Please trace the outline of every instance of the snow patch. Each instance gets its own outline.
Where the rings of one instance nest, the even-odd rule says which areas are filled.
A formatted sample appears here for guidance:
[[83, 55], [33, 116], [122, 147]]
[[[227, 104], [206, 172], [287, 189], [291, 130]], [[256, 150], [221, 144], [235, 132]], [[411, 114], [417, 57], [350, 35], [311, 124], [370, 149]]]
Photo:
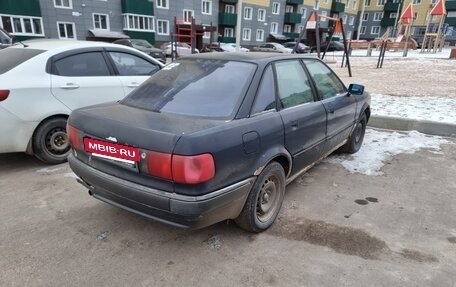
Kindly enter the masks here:
[[365, 134], [364, 142], [361, 148], [356, 154], [350, 155], [343, 154], [332, 156], [326, 159], [325, 162], [340, 164], [351, 173], [359, 173], [367, 175], [376, 176], [382, 174], [381, 169], [387, 161], [395, 155], [403, 153], [408, 154], [412, 154], [422, 149], [429, 149], [433, 151], [440, 151], [440, 146], [449, 142], [441, 137], [435, 136], [429, 136], [415, 131], [411, 131], [407, 133], [377, 131], [368, 129]]
[[456, 98], [428, 97], [418, 97], [414, 96], [408, 97], [384, 95], [380, 94], [372, 94], [371, 100], [372, 114], [380, 116], [387, 116], [430, 121], [443, 122], [452, 124], [456, 124]]
[[41, 173], [52, 173], [57, 171], [63, 168], [61, 167], [57, 167], [59, 168], [42, 168], [36, 171], [36, 172]]
[[65, 172], [64, 177], [71, 178], [77, 178], [75, 179], [79, 178], [75, 173], [71, 172], [67, 173], [66, 174]]

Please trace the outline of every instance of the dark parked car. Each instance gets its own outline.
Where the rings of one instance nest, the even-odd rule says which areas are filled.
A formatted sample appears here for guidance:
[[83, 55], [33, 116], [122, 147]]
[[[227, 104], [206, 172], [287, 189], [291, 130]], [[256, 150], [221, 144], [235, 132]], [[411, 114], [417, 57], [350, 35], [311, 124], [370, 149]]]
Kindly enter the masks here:
[[[329, 46], [327, 50], [328, 52], [335, 51], [344, 51], [344, 47], [343, 43], [335, 41], [330, 41], [329, 44]], [[320, 50], [323, 53], [328, 45], [328, 42], [322, 42], [320, 46], [321, 47]], [[312, 46], [311, 51], [312, 53], [317, 51], [317, 47], [316, 46]]]
[[12, 38], [7, 31], [1, 28], [0, 29], [0, 49], [5, 48], [11, 45], [12, 45]]
[[143, 52], [160, 61], [166, 64], [166, 57], [162, 50], [158, 48], [155, 47], [147, 41], [142, 39], [121, 39], [113, 42], [113, 43], [127, 46], [132, 47]]
[[200, 228], [227, 219], [234, 219], [237, 224], [246, 230], [257, 232], [267, 229], [277, 217], [284, 197], [285, 186], [320, 160], [337, 149], [351, 153], [360, 150], [370, 113], [370, 97], [361, 85], [351, 85], [348, 89], [327, 65], [314, 57], [266, 53], [206, 53], [186, 57], [163, 68], [123, 100], [80, 109], [73, 112], [69, 119], [67, 129], [73, 151], [68, 159], [72, 169], [92, 196], [113, 205], [155, 220], [181, 227]]
[[[296, 49], [296, 53], [301, 53], [299, 54], [305, 53], [309, 53], [311, 52], [311, 48], [308, 46], [302, 43], [299, 43], [297, 48]], [[284, 47], [289, 48], [293, 50], [294, 50], [296, 46], [296, 42], [287, 42], [283, 44]]]

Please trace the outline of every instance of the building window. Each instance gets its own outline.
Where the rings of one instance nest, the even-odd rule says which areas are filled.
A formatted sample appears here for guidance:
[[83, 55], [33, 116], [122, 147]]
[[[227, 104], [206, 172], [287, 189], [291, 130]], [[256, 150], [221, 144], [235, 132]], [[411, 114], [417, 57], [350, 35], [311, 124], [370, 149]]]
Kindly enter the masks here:
[[397, 18], [397, 13], [395, 12], [391, 13], [390, 14], [390, 18], [393, 19]]
[[328, 4], [329, 1], [328, 0], [324, 0], [322, 1], [326, 4]]
[[54, 7], [59, 8], [61, 8], [72, 9], [72, 0], [54, 0]]
[[300, 12], [302, 16], [302, 18], [307, 18], [307, 8], [305, 7], [301, 7], [300, 10]]
[[276, 2], [274, 2], [272, 6], [272, 14], [279, 14], [280, 12], [280, 3]]
[[356, 9], [357, 7], [357, 2], [358, 1], [354, 0], [352, 4], [352, 9]]
[[205, 32], [203, 34], [203, 38], [209, 39], [211, 36], [211, 32], [212, 31], [207, 31], [206, 30], [208, 27], [209, 29], [210, 30], [210, 28], [211, 26], [207, 24], [202, 24], [203, 28], [203, 29]]
[[415, 4], [421, 4], [421, 0], [413, 0], [412, 3]]
[[386, 0], [377, 0], [377, 6], [383, 6], [385, 4]]
[[285, 26], [284, 24], [284, 33], [291, 33], [292, 32], [291, 25], [286, 24]]
[[244, 7], [244, 19], [247, 20], [252, 20], [252, 15], [253, 9], [250, 7]]
[[158, 8], [167, 9], [169, 8], [168, 4], [168, 0], [156, 0], [156, 7]]
[[349, 40], [351, 40], [352, 36], [352, 31], [348, 31], [346, 35], [346, 39]]
[[374, 17], [373, 21], [381, 21], [381, 20], [383, 17], [383, 12], [376, 12], [374, 13]]
[[251, 29], [247, 28], [243, 28], [242, 39], [242, 40], [246, 41], [250, 41], [251, 39]]
[[143, 15], [132, 14], [126, 13], [128, 14], [122, 14], [123, 18], [123, 30], [136, 31], [144, 31], [153, 32], [155, 31], [154, 18], [153, 16]]
[[293, 6], [289, 5], [286, 5], [285, 13], [286, 11], [286, 13], [290, 13], [294, 12], [294, 10]]
[[319, 10], [319, 7], [320, 1], [315, 1], [313, 8], [315, 10]]
[[371, 4], [371, 0], [365, 0], [365, 6], [370, 6]]
[[44, 36], [42, 18], [40, 17], [34, 17], [15, 15], [10, 15], [0, 14], [1, 21], [0, 22], [0, 28], [4, 29], [8, 32], [14, 35], [37, 36]]
[[366, 30], [366, 26], [362, 26], [360, 32], [360, 34], [365, 34]]
[[368, 21], [369, 13], [365, 12], [363, 15], [362, 20], [363, 21]]
[[273, 34], [277, 34], [278, 32], [278, 23], [276, 22], [271, 22], [270, 27], [270, 33]]
[[349, 25], [354, 25], [354, 18], [355, 20], [354, 16], [350, 16], [349, 19]]
[[194, 11], [192, 10], [184, 9], [183, 12], [183, 19], [184, 23], [189, 24], [193, 23], [192, 22], [192, 20], [194, 16]]
[[379, 35], [380, 33], [380, 26], [372, 26], [371, 29], [371, 34], [374, 35]]
[[57, 22], [57, 27], [60, 40], [61, 39], [76, 39], [75, 26], [75, 24], [71, 22]]
[[304, 29], [304, 26], [302, 25], [298, 25], [296, 29], [296, 32], [300, 34], [301, 34]]
[[229, 37], [233, 38], [234, 36], [234, 29], [232, 28], [224, 28], [224, 37]]
[[202, 0], [202, 14], [209, 15], [213, 14], [212, 13], [212, 1], [208, 0]]
[[157, 34], [160, 35], [169, 35], [169, 21], [165, 20], [157, 20]]
[[110, 30], [109, 29], [109, 16], [106, 14], [99, 14], [93, 13], [93, 25], [94, 29]]
[[264, 39], [264, 30], [260, 29], [259, 28], [256, 32], [256, 41], [263, 41]]
[[225, 8], [225, 13], [234, 14], [235, 14], [235, 6], [233, 5], [226, 5]]
[[266, 17], [266, 10], [264, 9], [258, 9], [258, 21], [260, 21], [264, 22]]
[[348, 16], [347, 15], [343, 15], [342, 18], [343, 24], [346, 25], [347, 24], [347, 20]]
[[[327, 18], [326, 20], [326, 17], [321, 17], [320, 20], [322, 22], [326, 22]], [[327, 16], [327, 11], [322, 11], [321, 14], [323, 16]]]

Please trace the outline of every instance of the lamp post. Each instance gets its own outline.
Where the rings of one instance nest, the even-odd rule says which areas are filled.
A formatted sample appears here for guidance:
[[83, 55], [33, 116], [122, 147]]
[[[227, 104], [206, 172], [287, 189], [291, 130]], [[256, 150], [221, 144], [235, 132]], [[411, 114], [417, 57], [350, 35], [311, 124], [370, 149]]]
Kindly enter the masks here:
[[242, 5], [243, 0], [238, 0], [237, 10], [237, 14], [236, 33], [236, 46], [235, 51], [238, 52], [240, 51], [241, 31], [241, 27], [242, 11]]

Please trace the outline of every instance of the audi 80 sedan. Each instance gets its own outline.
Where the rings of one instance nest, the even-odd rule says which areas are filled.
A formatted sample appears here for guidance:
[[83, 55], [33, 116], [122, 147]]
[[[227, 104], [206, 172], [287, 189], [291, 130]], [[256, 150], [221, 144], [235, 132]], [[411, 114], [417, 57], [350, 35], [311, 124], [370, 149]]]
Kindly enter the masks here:
[[176, 226], [190, 228], [200, 228], [228, 219], [234, 219], [239, 226], [249, 231], [260, 232], [271, 226], [279, 213], [284, 196], [285, 186], [320, 160], [336, 150], [353, 153], [360, 149], [370, 114], [370, 97], [362, 85], [351, 84], [348, 89], [329, 67], [317, 58], [303, 56], [266, 53], [210, 53], [186, 57], [167, 66], [152, 76], [137, 89], [119, 102], [102, 104], [75, 110], [70, 116], [67, 127], [72, 150], [68, 158], [70, 166], [93, 197], [113, 205], [146, 217]]

